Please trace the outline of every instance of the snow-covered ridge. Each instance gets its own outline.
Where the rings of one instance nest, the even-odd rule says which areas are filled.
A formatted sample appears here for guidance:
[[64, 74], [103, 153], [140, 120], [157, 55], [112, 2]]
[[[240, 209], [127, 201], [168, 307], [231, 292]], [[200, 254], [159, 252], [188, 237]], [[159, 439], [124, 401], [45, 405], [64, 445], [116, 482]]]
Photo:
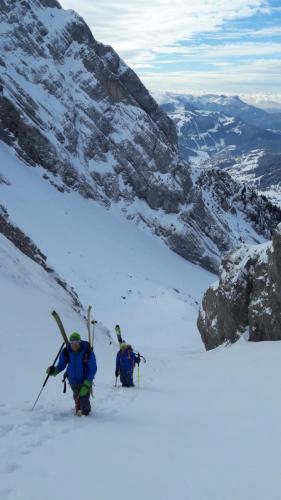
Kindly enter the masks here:
[[[61, 192], [77, 191], [85, 198], [97, 201], [107, 207], [115, 203], [125, 216], [156, 234], [181, 256], [212, 270], [217, 270], [222, 252], [237, 246], [241, 238], [250, 243], [269, 237], [272, 229], [281, 218], [279, 213], [273, 219], [266, 208], [262, 221], [253, 219], [249, 195], [240, 197], [242, 188], [211, 170], [196, 183], [201, 174], [178, 157], [176, 129], [172, 121], [149, 94], [136, 75], [111, 48], [98, 43], [83, 20], [72, 11], [63, 11], [56, 2], [33, 0], [18, 3], [3, 0], [0, 7], [1, 25], [0, 55], [1, 59], [0, 72], [1, 93], [0, 98], [0, 137], [29, 165], [45, 169], [44, 179]], [[223, 202], [231, 183], [232, 214], [227, 213], [230, 207]], [[212, 187], [219, 179], [220, 195], [213, 198]], [[265, 208], [263, 202], [256, 197], [256, 209]], [[2, 168], [0, 174], [7, 176]]]
[[250, 125], [257, 126], [263, 129], [275, 128], [277, 130], [281, 130], [281, 112], [270, 113], [246, 102], [238, 96], [231, 96], [211, 94], [194, 95], [190, 94], [178, 94], [170, 92], [165, 93], [154, 94], [157, 101], [162, 105], [168, 103], [183, 107], [184, 106], [188, 109], [192, 109], [216, 112], [222, 112], [240, 119]]

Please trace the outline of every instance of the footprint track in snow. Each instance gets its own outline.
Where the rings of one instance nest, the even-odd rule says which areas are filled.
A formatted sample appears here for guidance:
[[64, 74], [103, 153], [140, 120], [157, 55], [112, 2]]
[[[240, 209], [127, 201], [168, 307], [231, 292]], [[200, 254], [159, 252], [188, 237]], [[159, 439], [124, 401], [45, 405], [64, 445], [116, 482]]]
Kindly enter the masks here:
[[2, 424], [4, 425], [0, 425], [0, 438], [6, 437], [7, 434], [13, 430], [14, 426], [10, 424]]
[[4, 466], [4, 467], [0, 469], [0, 473], [3, 474], [8, 474], [12, 473], [21, 467], [16, 463], [11, 463]]
[[9, 488], [7, 488], [5, 489], [0, 490], [0, 500], [8, 500], [12, 498], [11, 496], [14, 492], [15, 491]]

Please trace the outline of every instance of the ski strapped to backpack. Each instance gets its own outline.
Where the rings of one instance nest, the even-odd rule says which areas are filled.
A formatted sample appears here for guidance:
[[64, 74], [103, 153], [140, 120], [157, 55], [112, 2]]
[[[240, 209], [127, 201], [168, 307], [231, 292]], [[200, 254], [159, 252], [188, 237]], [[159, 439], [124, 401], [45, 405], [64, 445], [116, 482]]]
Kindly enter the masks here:
[[88, 340], [90, 347], [92, 347], [91, 342], [91, 312], [92, 306], [90, 305], [88, 306], [87, 317], [87, 322], [88, 336]]
[[[65, 345], [65, 346], [62, 352], [63, 352], [64, 357], [66, 364], [69, 362], [69, 353], [68, 348], [70, 344], [65, 330], [61, 319], [59, 315], [56, 311], [52, 311], [52, 315], [54, 318], [59, 328], [61, 334], [63, 338]], [[87, 347], [83, 355], [83, 364], [85, 368], [89, 359], [91, 352], [93, 349], [90, 343], [85, 341], [87, 343]], [[65, 372], [63, 376], [62, 383], [64, 384], [63, 393], [66, 393], [66, 386], [67, 372]], [[90, 310], [91, 312], [91, 306], [89, 306]], [[88, 315], [90, 314], [88, 309]]]
[[[125, 341], [122, 337], [121, 330], [120, 326], [117, 323], [115, 327], [115, 333], [116, 331], [117, 339], [120, 346], [123, 343], [125, 343]], [[137, 361], [136, 361], [138, 365], [142, 359], [145, 364], [146, 362], [146, 358], [138, 352], [139, 353], [133, 352], [138, 359]]]
[[[94, 318], [92, 321], [91, 317], [91, 313], [92, 307], [91, 305], [88, 306], [87, 319], [88, 338], [88, 341], [90, 346], [90, 350], [93, 351], [94, 349], [94, 341], [95, 325], [97, 322]], [[91, 387], [91, 395], [93, 398], [93, 390]], [[91, 324], [92, 326], [92, 333], [91, 330]]]
[[[95, 325], [97, 322], [94, 318], [92, 321], [91, 317], [91, 313], [92, 307], [91, 305], [88, 306], [87, 319], [88, 338], [88, 341], [91, 347], [92, 352], [94, 348], [94, 341]], [[91, 324], [92, 326], [92, 333], [91, 330]]]
[[[68, 355], [68, 351], [67, 347], [69, 346], [69, 341], [65, 330], [61, 319], [59, 315], [56, 311], [52, 311], [52, 313], [51, 313], [55, 320], [57, 324], [64, 341], [65, 346], [62, 352], [65, 353], [66, 351]], [[64, 384], [63, 393], [66, 393], [66, 383], [67, 373], [65, 372], [63, 376], [62, 383]]]
[[[117, 338], [119, 345], [120, 345], [126, 341], [122, 338], [121, 330], [120, 326], [118, 324], [115, 326], [115, 330], [117, 337]], [[146, 358], [138, 352], [139, 353], [133, 352], [138, 359], [137, 361], [136, 361], [138, 365], [142, 359], [145, 364], [146, 362]]]
[[52, 313], [51, 313], [55, 320], [57, 324], [64, 341], [65, 345], [67, 346], [69, 345], [69, 341], [65, 330], [61, 319], [57, 312], [56, 311], [52, 311]]
[[122, 338], [120, 326], [118, 324], [115, 326], [115, 330], [117, 337], [118, 343], [120, 344], [124, 342]]
[[[133, 353], [135, 356], [135, 361], [137, 365], [137, 375], [138, 385], [140, 385], [140, 363], [142, 360], [145, 364], [146, 362], [146, 358], [138, 352], [139, 353], [137, 353], [133, 351]], [[126, 342], [125, 341], [122, 337], [120, 325], [116, 324], [115, 329], [115, 331], [120, 348], [121, 348], [121, 344], [123, 344]], [[117, 387], [117, 378], [119, 377], [116, 377], [115, 383], [115, 387]]]

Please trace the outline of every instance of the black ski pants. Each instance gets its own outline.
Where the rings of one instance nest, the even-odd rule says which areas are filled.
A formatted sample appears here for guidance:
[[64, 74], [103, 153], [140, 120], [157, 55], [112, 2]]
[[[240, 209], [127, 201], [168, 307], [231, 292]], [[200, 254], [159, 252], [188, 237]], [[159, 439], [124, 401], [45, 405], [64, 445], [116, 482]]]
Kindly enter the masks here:
[[126, 370], [120, 370], [120, 380], [122, 384], [122, 386], [127, 387], [129, 387], [134, 386], [133, 377], [133, 369], [125, 371]]
[[90, 396], [90, 392], [85, 396], [81, 397], [79, 396], [79, 392], [81, 388], [82, 385], [76, 384], [70, 385], [73, 392], [73, 399], [75, 400], [76, 412], [78, 408], [79, 409], [80, 409], [83, 415], [88, 415], [91, 411]]

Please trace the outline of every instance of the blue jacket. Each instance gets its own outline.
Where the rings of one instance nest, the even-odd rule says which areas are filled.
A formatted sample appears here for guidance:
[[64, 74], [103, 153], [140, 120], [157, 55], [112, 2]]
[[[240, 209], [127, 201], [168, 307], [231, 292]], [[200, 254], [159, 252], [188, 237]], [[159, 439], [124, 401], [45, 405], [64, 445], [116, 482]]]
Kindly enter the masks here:
[[137, 360], [138, 359], [136, 354], [132, 351], [129, 349], [124, 350], [124, 351], [120, 350], [117, 354], [116, 361], [116, 370], [119, 371], [130, 371], [134, 369], [135, 364]]
[[65, 348], [62, 352], [60, 356], [59, 361], [56, 367], [59, 373], [67, 367], [67, 377], [70, 384], [82, 384], [84, 380], [86, 380], [92, 383], [96, 373], [97, 369], [95, 354], [91, 350], [89, 357], [85, 359], [84, 354], [88, 347], [89, 343], [81, 340], [81, 345], [80, 350], [76, 352], [72, 351], [71, 347], [67, 345], [66, 349], [69, 352], [65, 353]]

